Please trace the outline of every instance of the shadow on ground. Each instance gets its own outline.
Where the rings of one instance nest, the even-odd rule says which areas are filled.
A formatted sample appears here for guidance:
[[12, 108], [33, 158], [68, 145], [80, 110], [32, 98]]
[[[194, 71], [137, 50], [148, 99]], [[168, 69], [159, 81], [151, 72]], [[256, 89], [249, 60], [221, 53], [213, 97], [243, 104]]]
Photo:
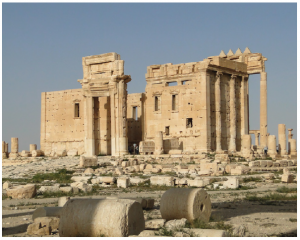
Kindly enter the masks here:
[[28, 212], [24, 212], [12, 214], [4, 215], [2, 215], [2, 220], [4, 218], [15, 217], [27, 215], [32, 215], [34, 211], [30, 211]]
[[11, 235], [21, 233], [25, 233], [27, 230], [27, 226], [28, 228], [29, 222], [28, 224], [24, 224], [13, 227], [7, 228], [2, 228], [2, 236]]

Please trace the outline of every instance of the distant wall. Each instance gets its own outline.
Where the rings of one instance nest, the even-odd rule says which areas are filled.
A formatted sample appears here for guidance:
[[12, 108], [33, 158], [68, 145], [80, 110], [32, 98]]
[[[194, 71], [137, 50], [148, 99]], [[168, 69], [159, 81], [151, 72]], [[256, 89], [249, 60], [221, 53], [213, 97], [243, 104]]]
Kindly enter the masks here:
[[[84, 105], [83, 103], [84, 99], [81, 89], [74, 89], [70, 90], [67, 90], [51, 92], [43, 92], [41, 96], [42, 97], [41, 102], [41, 148], [48, 156], [52, 150], [66, 150], [77, 149], [79, 154], [84, 153], [84, 119], [83, 115], [84, 111]], [[75, 115], [75, 103], [77, 106], [76, 112], [79, 110], [79, 117]]]

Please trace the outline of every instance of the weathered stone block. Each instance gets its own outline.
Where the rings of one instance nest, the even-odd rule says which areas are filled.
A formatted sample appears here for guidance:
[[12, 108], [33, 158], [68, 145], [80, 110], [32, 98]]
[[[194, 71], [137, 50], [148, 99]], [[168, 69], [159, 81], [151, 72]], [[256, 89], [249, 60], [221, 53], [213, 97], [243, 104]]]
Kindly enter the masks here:
[[150, 180], [151, 185], [161, 185], [170, 186], [174, 186], [174, 179], [173, 177], [165, 176], [152, 176], [151, 175]]
[[6, 189], [7, 193], [7, 196], [16, 199], [22, 199], [33, 198], [36, 194], [36, 186], [33, 184], [29, 184], [25, 185], [17, 186], [15, 187]]
[[235, 189], [239, 187], [239, 179], [236, 177], [228, 177], [228, 180], [223, 183], [224, 188], [227, 189], [227, 188], [231, 189]]
[[124, 188], [128, 188], [130, 183], [130, 182], [129, 178], [125, 177], [120, 177], [122, 178], [118, 178], [117, 181], [117, 185], [118, 189], [119, 187]]
[[80, 162], [79, 166], [82, 167], [87, 167], [96, 166], [98, 165], [98, 161], [97, 156], [90, 157], [82, 156], [80, 158]]
[[146, 220], [145, 223], [145, 229], [148, 230], [157, 230], [163, 227], [166, 221], [165, 219], [152, 219], [150, 220]]

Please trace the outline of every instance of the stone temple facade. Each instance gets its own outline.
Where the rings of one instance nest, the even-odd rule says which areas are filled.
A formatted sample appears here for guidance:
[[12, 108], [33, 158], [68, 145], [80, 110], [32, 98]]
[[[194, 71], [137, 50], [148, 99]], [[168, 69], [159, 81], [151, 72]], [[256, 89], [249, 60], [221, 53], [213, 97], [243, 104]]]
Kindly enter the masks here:
[[117, 53], [112, 53], [83, 57], [83, 79], [77, 80], [81, 85], [81, 89], [76, 89], [42, 93], [41, 106], [41, 150], [47, 155], [57, 151], [77, 150], [79, 155], [107, 155], [120, 156], [128, 154], [128, 149], [134, 144], [138, 145], [142, 154], [179, 154], [183, 153], [192, 154], [205, 152], [228, 153], [242, 152], [242, 135], [250, 135], [249, 122], [249, 95], [248, 80], [250, 74], [260, 74], [260, 130], [253, 130], [260, 133], [260, 148], [267, 146], [268, 137], [267, 128], [267, 76], [264, 63], [267, 59], [260, 53], [251, 53], [247, 47], [243, 53], [238, 49], [235, 54], [230, 50], [227, 55], [222, 51], [220, 55], [209, 57], [201, 61], [174, 65], [170, 63], [148, 66], [146, 76], [147, 85], [144, 93], [127, 94], [127, 86], [131, 80], [131, 75], [124, 75], [124, 62]]

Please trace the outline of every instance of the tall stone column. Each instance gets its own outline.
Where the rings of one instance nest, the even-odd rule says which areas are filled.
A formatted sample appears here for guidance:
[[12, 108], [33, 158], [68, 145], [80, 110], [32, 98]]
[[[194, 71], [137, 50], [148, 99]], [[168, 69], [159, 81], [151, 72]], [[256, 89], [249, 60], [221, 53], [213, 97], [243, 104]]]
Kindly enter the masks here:
[[115, 77], [114, 79], [113, 77], [110, 89], [110, 101], [111, 107], [110, 105], [111, 111], [111, 154], [112, 156], [116, 156], [116, 120], [115, 109], [116, 111], [115, 102], [115, 92], [117, 85]]
[[278, 124], [278, 135], [279, 149], [279, 153], [281, 156], [286, 155], [287, 155], [286, 140], [286, 128], [285, 124]]
[[293, 135], [292, 133], [293, 129], [288, 129], [288, 133], [289, 131], [288, 136], [288, 140], [292, 139]]
[[241, 109], [241, 136], [245, 134], [249, 134], [248, 125], [248, 106], [247, 95], [248, 97], [247, 90], [248, 76], [242, 76], [240, 93]]
[[222, 73], [218, 71], [216, 74], [215, 91], [215, 103], [216, 121], [216, 153], [221, 152], [222, 149], [221, 144], [221, 83], [220, 85], [221, 77]]
[[260, 138], [260, 144], [263, 149], [267, 144], [268, 131], [267, 128], [267, 73], [265, 72], [261, 72], [260, 77], [261, 75], [260, 84], [260, 133], [261, 137]]
[[121, 80], [118, 85], [119, 89], [118, 88], [119, 94], [119, 103], [118, 108], [119, 114], [118, 118], [119, 136], [119, 151], [120, 155], [123, 155], [128, 154], [128, 147], [127, 128], [127, 113], [126, 115], [127, 109], [126, 102], [127, 96], [127, 92], [126, 85], [124, 80]]
[[204, 68], [199, 70], [199, 75], [197, 80], [199, 81], [199, 86], [201, 90], [201, 94], [199, 94], [199, 115], [200, 113], [202, 117], [203, 116], [200, 120], [199, 125], [200, 123], [201, 138], [199, 139], [199, 143], [196, 150], [199, 152], [210, 152], [211, 150], [211, 110], [210, 103], [211, 105], [210, 96], [210, 76], [208, 72], [207, 73], [207, 68]]
[[161, 131], [157, 131], [155, 137], [155, 150], [154, 154], [156, 155], [160, 155], [164, 153], [163, 146], [163, 132]]
[[89, 96], [88, 95], [85, 99], [85, 113], [86, 111], [85, 118], [85, 123], [86, 127], [85, 136], [85, 148], [86, 154], [87, 156], [91, 156], [95, 155], [95, 148], [94, 129], [94, 121], [93, 117], [94, 111], [93, 97]]
[[236, 75], [232, 75], [230, 81], [230, 138], [229, 149], [229, 153], [234, 152], [236, 152], [236, 102], [235, 91], [235, 87]]
[[255, 144], [258, 148], [259, 144], [259, 137], [260, 133], [254, 133], [255, 137]]
[[269, 135], [268, 138], [268, 155], [275, 155], [277, 154], [276, 147], [276, 136], [274, 135]]
[[11, 153], [18, 153], [18, 138], [13, 138], [15, 137], [11, 138]]

